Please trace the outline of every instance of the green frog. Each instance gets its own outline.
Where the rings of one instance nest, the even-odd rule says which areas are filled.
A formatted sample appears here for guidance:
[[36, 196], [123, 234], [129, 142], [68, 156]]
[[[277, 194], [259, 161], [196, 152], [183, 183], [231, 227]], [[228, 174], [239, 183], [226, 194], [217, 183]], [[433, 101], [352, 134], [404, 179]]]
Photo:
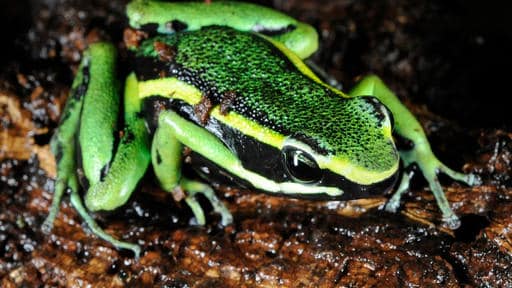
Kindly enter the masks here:
[[[210, 201], [215, 212], [220, 214], [222, 225], [229, 225], [234, 219], [207, 183], [227, 183], [271, 194], [305, 198], [347, 200], [386, 194], [393, 188], [400, 177], [400, 160], [406, 168], [416, 163], [428, 182], [448, 227], [456, 229], [461, 223], [451, 209], [437, 178], [438, 173], [444, 173], [456, 180], [472, 185], [480, 183], [475, 175], [458, 173], [447, 167], [434, 156], [421, 125], [385, 84], [376, 76], [366, 76], [350, 92], [345, 93], [324, 83], [303, 61], [318, 48], [318, 35], [313, 27], [272, 9], [248, 3], [215, 1], [211, 3], [192, 2], [172, 3], [136, 0], [127, 5], [131, 36], [138, 39], [129, 48], [133, 56], [132, 71], [123, 83], [116, 75], [116, 51], [111, 43], [94, 43], [86, 50], [57, 130], [50, 144], [57, 161], [57, 176], [52, 207], [43, 227], [45, 231], [50, 231], [64, 191], [69, 190], [72, 204], [95, 234], [119, 248], [130, 249], [139, 257], [140, 246], [118, 240], [102, 230], [90, 215], [88, 211], [113, 210], [126, 203], [150, 164], [161, 187], [168, 192], [185, 191], [184, 199], [193, 212], [198, 224], [205, 224], [205, 215], [195, 196], [200, 193]], [[387, 211], [395, 211], [399, 206], [401, 195], [408, 189], [411, 173], [403, 173], [397, 190], [386, 205]], [[181, 171], [183, 162], [192, 167], [205, 182], [185, 177]], [[405, 150], [398, 150], [394, 141], [394, 134], [412, 144]], [[79, 189], [85, 189], [84, 200], [79, 195]]]

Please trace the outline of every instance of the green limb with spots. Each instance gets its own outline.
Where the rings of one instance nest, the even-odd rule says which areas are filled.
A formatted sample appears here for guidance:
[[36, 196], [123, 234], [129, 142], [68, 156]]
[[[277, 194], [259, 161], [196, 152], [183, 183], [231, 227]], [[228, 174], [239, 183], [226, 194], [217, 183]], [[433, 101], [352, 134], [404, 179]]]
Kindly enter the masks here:
[[303, 59], [308, 57], [318, 49], [318, 35], [315, 29], [306, 23], [302, 23], [291, 17], [272, 9], [254, 4], [232, 1], [213, 1], [207, 4], [200, 2], [185, 2], [173, 3], [158, 1], [137, 0], [127, 4], [127, 13], [131, 26], [138, 29], [147, 24], [157, 24], [157, 32], [164, 34], [170, 34], [182, 29], [190, 31], [198, 30], [204, 27], [214, 25], [228, 26], [241, 31], [250, 31], [263, 33], [282, 43]]
[[105, 210], [112, 210], [126, 203], [137, 184], [145, 173], [150, 161], [149, 138], [144, 119], [139, 117], [141, 101], [138, 95], [138, 84], [135, 75], [131, 74], [126, 80], [125, 89], [125, 110], [125, 126], [122, 137], [109, 170], [103, 180], [91, 186], [85, 196], [85, 203], [88, 209], [92, 211]]
[[[181, 120], [186, 121], [179, 117], [176, 113], [164, 111], [160, 114], [158, 127], [153, 138], [152, 148], [152, 162], [155, 173], [163, 189], [170, 192], [180, 188], [186, 191], [188, 195], [185, 200], [191, 209], [199, 225], [204, 225], [206, 221], [203, 210], [195, 197], [196, 194], [203, 194], [210, 202], [215, 212], [219, 213], [222, 219], [221, 223], [225, 226], [232, 223], [232, 215], [220, 200], [216, 196], [212, 188], [203, 183], [191, 180], [181, 176], [181, 169], [183, 145], [180, 136], [185, 137], [188, 129], [174, 122]], [[194, 124], [187, 122], [189, 126]]]
[[70, 186], [71, 192], [70, 199], [71, 203], [76, 210], [94, 234], [100, 238], [110, 243], [115, 247], [119, 249], [127, 249], [132, 251], [137, 259], [139, 258], [142, 249], [138, 245], [131, 243], [118, 240], [103, 230], [91, 216], [87, 210], [84, 206], [81, 198], [78, 192], [78, 185], [76, 177], [73, 177], [70, 182]]
[[[349, 96], [355, 96], [370, 95], [374, 96], [387, 106], [394, 116], [395, 122], [395, 131], [399, 136], [412, 142], [414, 147], [410, 150], [400, 151], [401, 158], [406, 168], [414, 163], [416, 163], [426, 179], [442, 213], [444, 221], [449, 228], [454, 229], [459, 227], [460, 221], [451, 209], [444, 193], [438, 179], [437, 174], [441, 172], [456, 180], [463, 182], [469, 185], [477, 185], [481, 182], [476, 175], [459, 173], [449, 168], [439, 161], [432, 151], [426, 136], [420, 124], [409, 110], [403, 105], [389, 88], [377, 77], [372, 75], [364, 78], [351, 92]], [[390, 211], [395, 211], [399, 205], [401, 195], [407, 190], [410, 178], [410, 175], [404, 175], [398, 190], [388, 203], [386, 209]]]
[[76, 151], [75, 144], [80, 119], [80, 115], [83, 104], [83, 95], [79, 95], [83, 92], [78, 87], [87, 87], [87, 82], [84, 78], [82, 73], [84, 66], [88, 66], [89, 58], [84, 54], [84, 59], [80, 65], [78, 73], [75, 78], [59, 124], [59, 128], [53, 136], [51, 140], [50, 145], [52, 152], [56, 157], [57, 167], [57, 175], [52, 203], [50, 208], [49, 213], [42, 226], [42, 230], [46, 233], [50, 233], [53, 227], [53, 224], [59, 210], [62, 197], [68, 186], [69, 179], [72, 178], [76, 170]]
[[[118, 109], [118, 93], [115, 79], [115, 49], [111, 44], [103, 43], [99, 43], [91, 45], [84, 55], [62, 115], [58, 130], [51, 139], [51, 149], [57, 159], [57, 176], [53, 201], [47, 218], [43, 224], [42, 230], [46, 232], [51, 231], [54, 220], [58, 212], [62, 196], [68, 187], [72, 192], [76, 192], [70, 186], [70, 182], [75, 176], [77, 165], [76, 161], [78, 138], [82, 139], [81, 144], [81, 153], [93, 156], [82, 159], [84, 173], [89, 182], [99, 181], [102, 169], [111, 161], [114, 139], [114, 130], [116, 125]], [[88, 115], [86, 118], [81, 115]]]
[[[53, 201], [48, 215], [41, 228], [46, 234], [52, 230], [54, 220], [59, 210], [61, 199], [67, 188], [70, 192], [70, 199], [72, 204], [95, 235], [111, 243], [116, 247], [132, 250], [137, 258], [140, 254], [140, 246], [117, 240], [102, 230], [85, 208], [78, 192], [79, 186], [76, 172], [77, 168], [76, 156], [78, 152], [76, 148], [79, 131], [81, 135], [90, 135], [93, 123], [84, 124], [83, 111], [97, 112], [101, 114], [108, 113], [108, 111], [95, 111], [94, 105], [108, 105], [108, 103], [117, 103], [117, 88], [111, 74], [115, 68], [115, 61], [110, 58], [116, 56], [111, 44], [93, 44], [85, 53], [74, 82], [63, 113], [58, 130], [51, 140], [51, 149], [57, 160], [57, 176]], [[93, 143], [103, 147], [85, 147], [97, 151], [93, 156], [99, 157], [88, 162], [94, 167], [99, 167], [98, 172], [110, 162], [116, 118], [111, 120], [107, 126], [97, 125], [101, 128], [108, 131], [96, 131], [100, 134], [105, 134], [112, 137], [105, 139], [101, 139]], [[100, 174], [93, 173], [86, 176], [91, 183], [100, 180]], [[111, 116], [117, 118], [117, 105], [113, 110]], [[96, 99], [99, 103], [91, 103], [89, 97]], [[103, 117], [99, 117], [98, 121], [108, 121]], [[89, 107], [87, 109], [83, 106], [88, 102]], [[104, 82], [105, 79], [113, 80]], [[81, 130], [89, 130], [88, 133]], [[104, 97], [108, 99], [97, 99]], [[94, 116], [94, 113], [87, 116]], [[82, 143], [87, 145], [91, 143]], [[84, 148], [82, 144], [82, 153]]]
[[114, 46], [110, 43], [103, 43], [91, 44], [87, 51], [87, 57], [90, 57], [88, 68], [89, 79], [86, 92], [83, 98], [83, 104], [80, 121], [79, 134], [79, 141], [82, 158], [82, 167], [84, 174], [90, 185], [94, 185], [100, 181], [103, 174], [107, 172], [113, 156], [119, 109], [119, 87], [116, 76], [116, 51]]

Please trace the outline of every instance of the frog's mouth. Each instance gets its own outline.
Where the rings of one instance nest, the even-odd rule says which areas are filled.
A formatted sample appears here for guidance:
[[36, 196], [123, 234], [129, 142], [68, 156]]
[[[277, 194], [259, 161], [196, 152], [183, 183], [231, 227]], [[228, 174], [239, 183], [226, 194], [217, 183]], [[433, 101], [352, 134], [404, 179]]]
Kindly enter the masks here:
[[331, 187], [338, 187], [344, 191], [343, 195], [334, 197], [326, 195], [320, 195], [317, 197], [324, 199], [330, 199], [334, 198], [338, 200], [347, 200], [363, 198], [368, 198], [385, 195], [394, 187], [398, 179], [398, 171], [393, 174], [389, 177], [379, 182], [367, 185], [358, 184], [328, 170], [323, 170], [323, 179], [315, 185]]

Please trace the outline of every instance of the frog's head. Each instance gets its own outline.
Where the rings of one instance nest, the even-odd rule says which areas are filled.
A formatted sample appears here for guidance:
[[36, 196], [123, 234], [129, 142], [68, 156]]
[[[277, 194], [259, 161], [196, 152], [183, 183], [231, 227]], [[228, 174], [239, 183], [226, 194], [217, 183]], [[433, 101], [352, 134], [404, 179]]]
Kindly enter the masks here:
[[[396, 181], [399, 164], [399, 157], [392, 136], [392, 113], [379, 101], [372, 96], [340, 99], [335, 111], [332, 110], [333, 106], [328, 103], [326, 107], [318, 107], [315, 118], [303, 119], [297, 119], [301, 122], [302, 130], [291, 133], [285, 140], [281, 149], [284, 169], [288, 177], [288, 181], [321, 187], [337, 187], [344, 193], [336, 198], [343, 199], [349, 199], [362, 198], [377, 194], [381, 195], [391, 188]], [[325, 105], [321, 102], [319, 106]]]

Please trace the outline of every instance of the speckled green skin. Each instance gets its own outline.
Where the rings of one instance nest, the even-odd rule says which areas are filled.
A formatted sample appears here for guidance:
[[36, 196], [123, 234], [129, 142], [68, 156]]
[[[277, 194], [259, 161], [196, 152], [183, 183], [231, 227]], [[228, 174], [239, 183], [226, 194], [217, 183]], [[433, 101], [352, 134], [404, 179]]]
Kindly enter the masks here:
[[[300, 22], [289, 16], [276, 10], [251, 3], [247, 3], [236, 1], [213, 1], [207, 4], [200, 1], [182, 2], [174, 3], [162, 1], [135, 0], [127, 5], [127, 12], [130, 22], [130, 26], [139, 29], [144, 26], [153, 25], [158, 33], [171, 34], [180, 31], [194, 31], [206, 26], [219, 25], [233, 27], [240, 31], [251, 31], [265, 34], [282, 43], [302, 58], [307, 58], [318, 49], [318, 35], [315, 29], [309, 24]], [[172, 23], [179, 22], [179, 26]]]
[[106, 172], [114, 153], [115, 131], [117, 125], [119, 110], [120, 100], [118, 96], [120, 91], [115, 71], [116, 67], [116, 51], [112, 44], [100, 43], [95, 43], [89, 50], [92, 58], [100, 59], [101, 63], [94, 62], [90, 65], [90, 74], [95, 75], [103, 75], [103, 77], [93, 77], [93, 81], [89, 82], [87, 88], [87, 95], [84, 96], [84, 103], [81, 111], [82, 115], [97, 115], [94, 117], [81, 117], [79, 125], [79, 142], [89, 144], [80, 146], [81, 152], [85, 155], [96, 155], [96, 157], [86, 157], [82, 159], [82, 167], [86, 178], [88, 179], [89, 185], [93, 185], [99, 182], [102, 176], [101, 174]]
[[268, 41], [254, 34], [219, 26], [206, 28], [195, 32], [183, 33], [147, 40], [142, 44], [137, 56], [159, 58], [152, 45], [156, 41], [163, 42], [173, 47], [177, 53], [174, 59], [177, 65], [191, 73], [192, 78], [181, 74], [175, 76], [192, 84], [199, 82], [206, 83], [199, 86], [204, 94], [209, 96], [215, 104], [221, 102], [222, 95], [229, 91], [236, 93], [235, 103], [231, 106], [231, 110], [259, 123], [263, 126], [306, 142], [321, 154], [341, 156], [356, 164], [369, 170], [380, 171], [388, 169], [398, 162], [398, 156], [391, 138], [382, 131], [382, 119], [389, 116], [382, 113], [382, 104], [363, 97], [355, 98], [345, 98], [334, 91], [304, 75]]

